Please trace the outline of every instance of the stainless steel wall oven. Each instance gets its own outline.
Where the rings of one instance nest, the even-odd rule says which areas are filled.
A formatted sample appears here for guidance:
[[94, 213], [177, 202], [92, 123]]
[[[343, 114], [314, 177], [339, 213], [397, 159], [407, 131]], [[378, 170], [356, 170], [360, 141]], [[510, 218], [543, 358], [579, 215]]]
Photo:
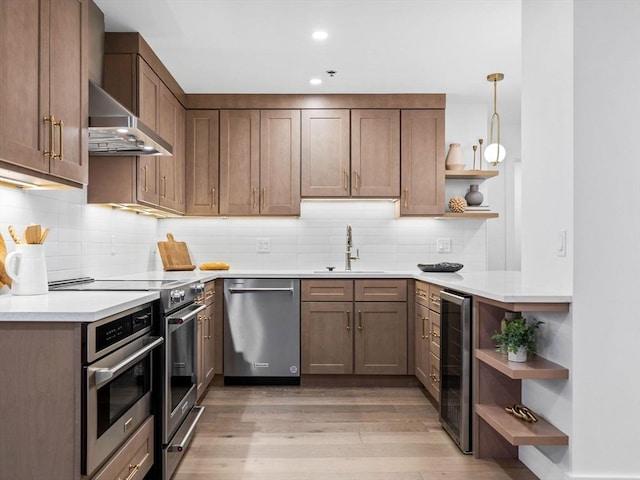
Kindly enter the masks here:
[[454, 291], [441, 291], [441, 350], [440, 383], [441, 389], [440, 420], [443, 427], [464, 453], [472, 453], [472, 376], [471, 297]]
[[155, 319], [154, 304], [148, 304], [86, 325], [83, 331], [83, 400], [82, 433], [83, 438], [82, 473], [89, 475], [108, 459], [136, 430], [151, 415], [154, 386], [154, 366], [163, 341], [162, 337], [154, 336]]

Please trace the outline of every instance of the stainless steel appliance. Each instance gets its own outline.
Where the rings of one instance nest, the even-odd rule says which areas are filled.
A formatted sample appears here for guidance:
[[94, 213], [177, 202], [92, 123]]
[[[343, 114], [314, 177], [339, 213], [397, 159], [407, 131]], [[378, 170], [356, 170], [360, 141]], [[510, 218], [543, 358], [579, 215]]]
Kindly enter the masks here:
[[155, 377], [160, 386], [160, 407], [156, 414], [156, 454], [162, 461], [156, 466], [157, 478], [168, 479], [172, 476], [194, 435], [197, 423], [205, 408], [195, 405], [197, 380], [196, 376], [197, 346], [196, 330], [197, 314], [206, 307], [195, 304], [196, 300], [204, 291], [204, 285], [198, 281], [176, 280], [96, 280], [89, 278], [77, 279], [50, 283], [50, 290], [103, 291], [158, 291], [160, 297], [158, 310], [160, 319], [158, 323], [160, 339], [164, 340], [165, 348], [159, 350], [158, 375]]
[[157, 319], [154, 304], [147, 304], [83, 326], [82, 427], [83, 448], [82, 457], [82, 474], [90, 475], [118, 449], [152, 413], [152, 401], [155, 389], [154, 372], [163, 337], [154, 336]]
[[441, 388], [440, 421], [443, 427], [464, 453], [472, 453], [472, 376], [471, 297], [457, 292], [444, 290], [440, 292], [441, 302], [441, 351], [440, 384]]
[[224, 363], [223, 368], [225, 384], [300, 384], [300, 279], [270, 279], [225, 279], [224, 286], [225, 311], [224, 318]]

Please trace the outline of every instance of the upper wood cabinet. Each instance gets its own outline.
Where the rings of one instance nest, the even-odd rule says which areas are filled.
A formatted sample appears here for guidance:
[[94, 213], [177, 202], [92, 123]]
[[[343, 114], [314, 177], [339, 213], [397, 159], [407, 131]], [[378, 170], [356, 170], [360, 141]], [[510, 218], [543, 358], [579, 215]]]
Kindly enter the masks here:
[[444, 131], [444, 110], [402, 110], [401, 115], [401, 192], [400, 215], [437, 215], [444, 214], [445, 208], [444, 202], [445, 198], [444, 188], [445, 184]]
[[400, 192], [400, 111], [393, 109], [376, 109], [364, 110], [351, 110], [351, 195], [357, 197], [398, 197]]
[[185, 185], [186, 205], [186, 215], [218, 215], [218, 207], [219, 137], [219, 112], [215, 110], [188, 110], [187, 119], [186, 181]]
[[220, 115], [220, 215], [298, 215], [300, 211], [300, 110], [221, 110]]
[[349, 197], [351, 192], [350, 145], [350, 111], [346, 109], [311, 109], [302, 111], [302, 141], [301, 164], [301, 197]]
[[0, 84], [0, 167], [8, 170], [7, 177], [24, 175], [32, 183], [43, 185], [59, 183], [77, 187], [88, 182], [87, 143], [88, 105], [87, 31], [88, 21], [88, 4], [81, 0], [25, 0], [18, 2], [1, 2], [0, 7], [0, 69], [2, 76]]
[[141, 120], [172, 145], [172, 156], [109, 157], [92, 156], [89, 170], [88, 203], [100, 203], [139, 204], [178, 214], [185, 213], [185, 181], [186, 113], [184, 107], [151, 67], [140, 55], [127, 53], [105, 55], [104, 84], [105, 89], [127, 108], [139, 116]]

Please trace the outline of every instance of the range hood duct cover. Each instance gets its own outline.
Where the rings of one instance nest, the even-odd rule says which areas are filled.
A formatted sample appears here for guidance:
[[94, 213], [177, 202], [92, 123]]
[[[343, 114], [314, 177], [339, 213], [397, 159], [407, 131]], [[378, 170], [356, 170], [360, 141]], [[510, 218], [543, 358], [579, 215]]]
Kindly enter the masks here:
[[99, 86], [93, 82], [89, 80], [89, 118], [88, 139], [89, 153], [93, 155], [110, 156], [140, 156], [154, 155], [171, 156], [173, 147]]

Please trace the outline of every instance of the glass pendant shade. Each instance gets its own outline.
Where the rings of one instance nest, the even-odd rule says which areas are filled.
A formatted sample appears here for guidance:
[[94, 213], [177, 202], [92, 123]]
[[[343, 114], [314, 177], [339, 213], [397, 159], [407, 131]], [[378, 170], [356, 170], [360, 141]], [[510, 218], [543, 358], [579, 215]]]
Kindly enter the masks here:
[[484, 151], [484, 159], [489, 163], [494, 166], [503, 161], [506, 155], [506, 150], [501, 144], [497, 143], [492, 143], [488, 145]]

